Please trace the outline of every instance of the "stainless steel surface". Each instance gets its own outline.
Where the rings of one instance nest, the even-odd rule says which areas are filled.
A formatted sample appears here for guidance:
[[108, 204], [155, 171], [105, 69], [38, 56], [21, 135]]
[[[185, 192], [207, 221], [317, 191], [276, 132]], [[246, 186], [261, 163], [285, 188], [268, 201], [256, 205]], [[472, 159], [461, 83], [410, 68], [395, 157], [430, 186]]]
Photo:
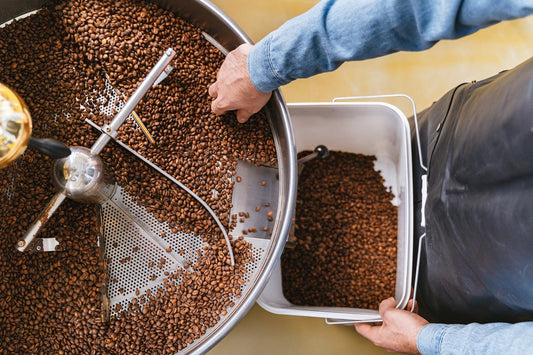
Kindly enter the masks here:
[[231, 213], [236, 221], [236, 226], [233, 232], [238, 235], [243, 235], [248, 239], [270, 239], [270, 233], [275, 226], [274, 213], [277, 204], [278, 196], [278, 187], [279, 173], [278, 169], [266, 166], [257, 166], [243, 161], [239, 161], [236, 168], [236, 174], [233, 180], [235, 181], [232, 199], [232, 203], [233, 207]]
[[[122, 311], [127, 309], [132, 298], [140, 297], [134, 293], [145, 296], [147, 289], [156, 294], [158, 288], [163, 287], [163, 280], [166, 272], [173, 272], [180, 268], [185, 268], [186, 263], [196, 261], [198, 251], [204, 244], [200, 236], [181, 232], [173, 233], [171, 227], [166, 223], [161, 223], [143, 207], [135, 203], [132, 197], [119, 186], [115, 194], [107, 201], [101, 205], [103, 234], [105, 249], [105, 258], [108, 262], [108, 292], [110, 311], [110, 316], [117, 315], [115, 308], [120, 303]], [[156, 265], [148, 267], [150, 262], [165, 259], [160, 268]]]
[[306, 163], [317, 158], [323, 159], [328, 157], [329, 155], [329, 151], [327, 147], [323, 145], [318, 145], [313, 151], [313, 152], [309, 154], [298, 159], [299, 168], [304, 166], [303, 165]]
[[[264, 166], [257, 166], [243, 161], [239, 161], [236, 168], [236, 173], [233, 179], [235, 183], [233, 191], [232, 202], [233, 207], [231, 213], [236, 222], [235, 233], [243, 234], [250, 238], [254, 238], [269, 239], [274, 222], [273, 214], [274, 208], [277, 204], [278, 192], [279, 171], [276, 167]], [[315, 148], [313, 152], [297, 160], [299, 173], [305, 163], [317, 158], [326, 158], [329, 154], [327, 147], [320, 145]], [[294, 226], [293, 222], [291, 219], [291, 226], [286, 241], [286, 247], [295, 247]]]
[[35, 238], [33, 242], [31, 244], [29, 248], [30, 251], [35, 252], [50, 252], [59, 251], [59, 242], [54, 238]]
[[[253, 247], [254, 262], [246, 266], [249, 272], [244, 285], [241, 297], [234, 300], [235, 306], [212, 328], [202, 337], [187, 347], [183, 353], [205, 353], [226, 335], [245, 315], [252, 307], [260, 294], [280, 257], [290, 228], [295, 203], [297, 175], [296, 153], [291, 124], [284, 100], [280, 92], [276, 90], [266, 107], [266, 113], [271, 126], [276, 147], [279, 173], [277, 203], [272, 206], [274, 220], [272, 226], [270, 238], [245, 238]], [[204, 32], [213, 38], [224, 51], [231, 50], [243, 43], [252, 43], [247, 35], [225, 14], [212, 3], [204, 0], [181, 1], [177, 0], [163, 0], [154, 2], [201, 27]], [[39, 9], [45, 1], [20, 1], [0, 0], [0, 22], [4, 22], [29, 11]]]
[[14, 1], [6, 0], [0, 2], [2, 11], [0, 11], [0, 24], [27, 13], [40, 8], [48, 1], [46, 0], [26, 0]]
[[61, 192], [71, 199], [82, 202], [92, 202], [96, 203], [100, 202], [104, 199], [101, 195], [104, 183], [104, 169], [103, 164], [99, 156], [91, 154], [90, 149], [83, 147], [72, 147], [70, 156], [66, 158], [60, 159], [54, 162], [52, 173], [52, 181], [57, 190]]
[[167, 65], [154, 82], [152, 86], [156, 86], [160, 83], [173, 71], [174, 67], [170, 65]]

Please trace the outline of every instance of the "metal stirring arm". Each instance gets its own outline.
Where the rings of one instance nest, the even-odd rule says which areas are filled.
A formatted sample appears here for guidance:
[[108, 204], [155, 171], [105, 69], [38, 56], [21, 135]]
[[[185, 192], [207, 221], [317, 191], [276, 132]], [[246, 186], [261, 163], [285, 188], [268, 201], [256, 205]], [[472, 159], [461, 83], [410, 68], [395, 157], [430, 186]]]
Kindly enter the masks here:
[[19, 239], [16, 247], [18, 251], [24, 252], [32, 242], [42, 226], [46, 223], [65, 199], [66, 195], [59, 191], [50, 201], [46, 207], [32, 224], [27, 231], [24, 236]]
[[[177, 53], [171, 48], [169, 48], [149, 73], [130, 98], [109, 124], [104, 125], [103, 132], [91, 148], [91, 154], [97, 155], [102, 151], [109, 141], [117, 135], [117, 132], [120, 127], [146, 93], [158, 79], [160, 75], [165, 76], [169, 74], [165, 70]], [[68, 191], [63, 190], [57, 193], [39, 216], [30, 226], [25, 235], [18, 240], [16, 248], [23, 253], [35, 238], [42, 226], [47, 222], [69, 194]]]
[[[152, 162], [144, 157], [140, 154], [119, 140], [115, 137], [113, 137], [113, 140], [124, 149], [149, 166], [178, 186], [185, 191], [204, 207], [214, 220], [224, 236], [229, 253], [231, 265], [234, 266], [235, 262], [233, 251], [231, 245], [228, 234], [220, 220], [216, 214], [205, 201], [179, 181]], [[100, 127], [95, 123], [88, 119], [84, 120], [96, 129], [100, 131], [104, 129]]]

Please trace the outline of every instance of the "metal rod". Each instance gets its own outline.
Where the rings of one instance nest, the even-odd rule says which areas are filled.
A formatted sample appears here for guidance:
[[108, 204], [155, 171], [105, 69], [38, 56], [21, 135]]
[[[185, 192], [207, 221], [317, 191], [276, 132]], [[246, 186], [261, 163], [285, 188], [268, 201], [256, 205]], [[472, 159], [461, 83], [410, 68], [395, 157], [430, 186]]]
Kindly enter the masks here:
[[415, 276], [415, 280], [413, 290], [413, 294], [411, 310], [409, 311], [414, 312], [415, 308], [418, 284], [419, 273], [421, 254], [421, 246], [423, 241], [425, 240], [426, 234], [424, 233], [419, 239], [418, 249], [416, 267]]
[[112, 137], [116, 135], [118, 130], [122, 124], [131, 113], [139, 102], [150, 88], [155, 81], [168, 65], [175, 56], [176, 52], [172, 48], [168, 48], [162, 57], [152, 69], [122, 108], [120, 110], [109, 125], [105, 126], [104, 131], [91, 148], [91, 154], [96, 155], [100, 153]]

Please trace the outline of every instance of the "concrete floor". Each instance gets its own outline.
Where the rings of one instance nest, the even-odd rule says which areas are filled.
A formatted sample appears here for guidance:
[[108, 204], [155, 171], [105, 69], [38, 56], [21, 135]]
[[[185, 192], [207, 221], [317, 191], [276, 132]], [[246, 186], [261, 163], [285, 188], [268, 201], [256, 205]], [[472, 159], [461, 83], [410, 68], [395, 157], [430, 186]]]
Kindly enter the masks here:
[[[397, 53], [381, 58], [345, 64], [335, 72], [323, 74], [291, 83], [280, 88], [287, 102], [318, 102], [331, 101], [333, 97], [400, 93], [409, 95], [416, 101], [418, 111], [425, 108], [449, 90], [462, 82], [484, 79], [502, 70], [509, 69], [531, 57], [531, 45], [533, 41], [533, 16], [524, 19], [505, 22], [480, 31], [473, 35], [454, 41], [442, 41], [428, 51], [413, 53]], [[273, 315], [256, 305], [245, 318], [218, 344], [210, 351], [211, 355], [228, 354], [390, 354], [384, 350], [378, 348], [357, 334], [351, 326], [329, 326], [321, 319]], [[317, 0], [211, 0], [231, 17], [250, 37], [253, 41], [257, 41], [287, 20], [305, 11], [315, 4]], [[404, 111], [407, 116], [413, 114], [409, 103], [399, 99], [389, 101]]]

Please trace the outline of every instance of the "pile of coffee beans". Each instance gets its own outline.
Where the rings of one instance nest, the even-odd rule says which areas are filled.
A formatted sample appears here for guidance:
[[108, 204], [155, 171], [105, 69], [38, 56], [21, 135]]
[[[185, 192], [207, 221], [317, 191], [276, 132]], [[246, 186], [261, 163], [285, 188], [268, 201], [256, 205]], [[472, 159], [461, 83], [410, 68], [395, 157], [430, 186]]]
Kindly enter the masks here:
[[[393, 296], [395, 291], [397, 250], [397, 207], [392, 204], [393, 194], [385, 188], [384, 181], [379, 172], [374, 170], [375, 157], [349, 153], [332, 151], [327, 158], [313, 160], [305, 164], [300, 176], [297, 195], [295, 229], [296, 246], [291, 249], [286, 248], [281, 258], [283, 290], [285, 296], [292, 304], [322, 307], [344, 307], [370, 309], [377, 309], [383, 299]], [[305, 156], [311, 152], [301, 152]]]
[[[53, 1], [34, 15], [14, 22], [0, 29], [0, 81], [14, 89], [28, 105], [33, 119], [33, 136], [59, 139], [72, 146], [90, 147], [100, 134], [83, 121], [87, 118], [100, 125], [113, 119], [100, 111], [107, 73], [113, 86], [128, 98], [169, 46], [179, 53], [172, 64], [175, 69], [163, 82], [149, 91], [135, 110], [157, 142], [150, 145], [134, 124], [125, 125], [119, 132], [119, 139], [172, 175], [205, 200], [229, 230], [233, 177], [238, 159], [257, 164], [275, 164], [275, 148], [270, 128], [264, 113], [255, 114], [247, 124], [239, 124], [232, 113], [218, 117], [211, 113], [208, 86], [215, 81], [216, 73], [225, 57], [204, 39], [200, 28], [148, 2], [104, 0]], [[246, 264], [252, 260], [251, 246], [241, 237], [232, 240], [236, 266], [230, 264], [228, 250], [221, 232], [208, 213], [193, 198], [114, 143], [109, 143], [101, 154], [108, 174], [160, 220], [180, 231], [190, 231], [200, 235], [208, 245], [198, 251], [198, 260], [185, 271], [169, 274], [160, 290], [137, 296], [126, 309], [107, 323], [102, 322], [101, 288], [103, 281], [103, 261], [97, 247], [96, 207], [66, 200], [39, 234], [39, 238], [57, 238], [62, 251], [49, 253], [21, 253], [15, 250], [15, 243], [55, 193], [50, 180], [52, 161], [30, 149], [12, 165], [0, 171], [0, 233], [0, 353], [111, 354], [162, 354], [179, 352], [204, 334], [235, 306], [247, 273]]]

